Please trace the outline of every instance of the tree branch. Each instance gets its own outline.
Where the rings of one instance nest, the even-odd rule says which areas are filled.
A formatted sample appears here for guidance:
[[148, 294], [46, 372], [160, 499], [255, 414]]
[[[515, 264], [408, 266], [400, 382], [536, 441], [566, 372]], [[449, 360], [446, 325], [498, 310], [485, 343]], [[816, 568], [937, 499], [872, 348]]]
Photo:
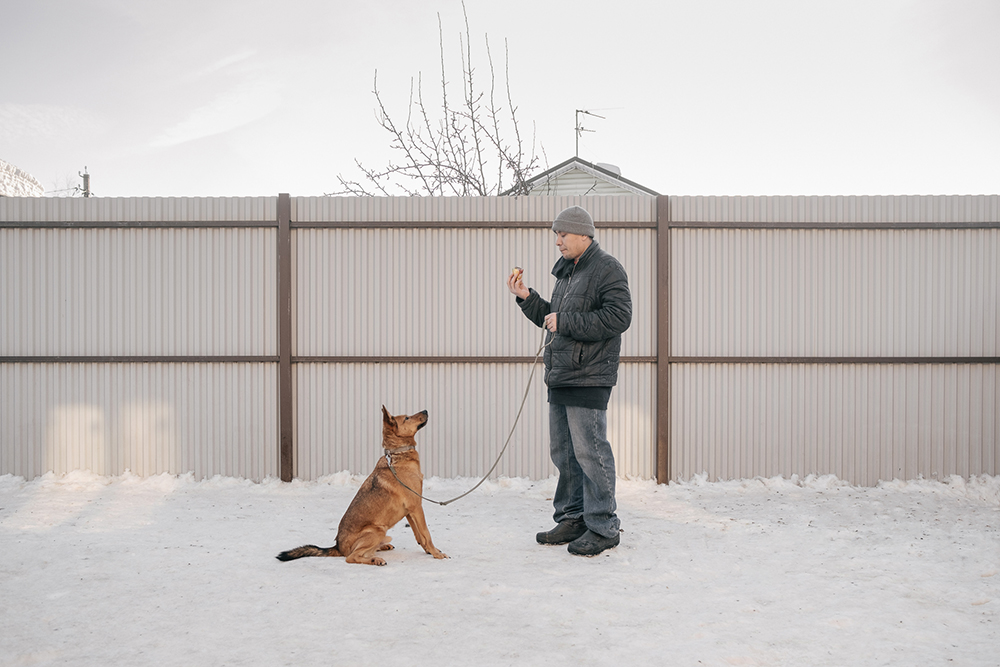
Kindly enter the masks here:
[[428, 195], [486, 196], [527, 194], [527, 180], [539, 165], [533, 132], [531, 146], [524, 145], [509, 80], [509, 46], [504, 39], [504, 81], [507, 109], [496, 104], [497, 81], [488, 33], [485, 42], [490, 81], [487, 94], [478, 90], [471, 43], [471, 30], [466, 9], [463, 1], [464, 33], [459, 33], [459, 55], [462, 72], [462, 105], [453, 108], [449, 96], [442, 21], [438, 14], [440, 64], [441, 118], [436, 121], [424, 102], [421, 73], [411, 82], [405, 125], [399, 126], [389, 114], [378, 86], [378, 71], [374, 77], [373, 92], [376, 102], [375, 118], [380, 127], [389, 135], [389, 148], [401, 158], [398, 163], [391, 161], [382, 169], [371, 169], [354, 159], [361, 176], [355, 180], [337, 175], [341, 189], [328, 195], [390, 196], [398, 192], [409, 196]]

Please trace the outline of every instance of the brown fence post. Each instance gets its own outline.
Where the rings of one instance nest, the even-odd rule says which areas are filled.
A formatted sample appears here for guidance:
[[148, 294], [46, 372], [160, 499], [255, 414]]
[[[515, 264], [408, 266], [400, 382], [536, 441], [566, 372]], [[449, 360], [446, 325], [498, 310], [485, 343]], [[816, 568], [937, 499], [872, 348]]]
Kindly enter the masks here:
[[280, 480], [290, 482], [294, 475], [293, 400], [291, 362], [292, 340], [292, 295], [291, 282], [292, 274], [290, 226], [291, 211], [290, 194], [281, 192], [278, 196], [277, 209], [278, 226], [277, 247], [277, 273], [278, 379], [279, 467]]
[[656, 375], [656, 437], [655, 468], [657, 482], [664, 484], [670, 481], [672, 474], [670, 465], [671, 397], [670, 338], [669, 334], [670, 318], [670, 213], [669, 196], [661, 195], [657, 197], [657, 262], [656, 267], [657, 323], [656, 356], [657, 360]]

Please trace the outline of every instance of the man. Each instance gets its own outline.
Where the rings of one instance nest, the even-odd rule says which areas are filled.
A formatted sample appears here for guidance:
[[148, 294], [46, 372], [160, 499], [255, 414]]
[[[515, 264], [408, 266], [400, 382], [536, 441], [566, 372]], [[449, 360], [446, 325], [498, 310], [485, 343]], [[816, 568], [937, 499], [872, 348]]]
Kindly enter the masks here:
[[622, 333], [630, 326], [632, 311], [627, 276], [621, 264], [594, 241], [595, 227], [590, 213], [576, 205], [561, 211], [552, 224], [556, 245], [562, 256], [551, 271], [557, 279], [550, 302], [545, 301], [535, 290], [524, 287], [520, 271], [513, 272], [506, 282], [526, 318], [550, 331], [544, 353], [545, 379], [548, 388], [551, 458], [559, 473], [553, 504], [556, 527], [535, 537], [540, 544], [568, 544], [570, 554], [593, 556], [619, 544], [619, 520], [616, 514], [615, 488], [616, 476], [613, 454], [606, 436], [606, 411], [612, 388], [616, 384]]

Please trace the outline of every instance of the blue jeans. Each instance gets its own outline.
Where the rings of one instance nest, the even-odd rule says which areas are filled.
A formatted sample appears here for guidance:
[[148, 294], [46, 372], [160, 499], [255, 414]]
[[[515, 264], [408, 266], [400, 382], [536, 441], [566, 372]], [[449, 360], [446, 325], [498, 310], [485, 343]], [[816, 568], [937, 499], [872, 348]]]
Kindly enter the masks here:
[[615, 464], [610, 444], [606, 437], [606, 410], [550, 404], [549, 417], [551, 458], [559, 473], [554, 500], [554, 520], [558, 523], [567, 519], [582, 518], [589, 530], [605, 537], [618, 535], [620, 523], [616, 514], [615, 485], [616, 481]]

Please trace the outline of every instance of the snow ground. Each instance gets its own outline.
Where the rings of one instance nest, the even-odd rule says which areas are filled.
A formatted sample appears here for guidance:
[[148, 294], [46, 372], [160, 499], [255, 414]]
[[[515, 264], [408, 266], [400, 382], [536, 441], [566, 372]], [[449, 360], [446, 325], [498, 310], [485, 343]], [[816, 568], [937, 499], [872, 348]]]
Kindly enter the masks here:
[[[424, 504], [432, 538], [452, 558], [438, 561], [422, 552], [402, 522], [390, 532], [396, 546], [385, 567], [352, 565], [339, 558], [278, 562], [276, 553], [306, 543], [332, 545], [340, 517], [364, 477], [342, 473], [308, 483], [252, 482], [228, 478], [195, 481], [191, 476], [105, 477], [82, 472], [27, 481], [7, 475], [0, 478], [0, 665], [18, 665], [446, 665], [991, 665], [1000, 665], [1000, 477], [885, 483], [876, 488], [855, 488], [831, 477], [659, 485], [646, 481], [618, 481], [619, 513], [624, 531], [621, 546], [589, 560], [534, 543], [534, 532], [550, 528], [553, 480], [500, 479], [447, 507]], [[424, 485], [427, 496], [446, 500], [468, 489], [476, 480], [434, 478]]]

